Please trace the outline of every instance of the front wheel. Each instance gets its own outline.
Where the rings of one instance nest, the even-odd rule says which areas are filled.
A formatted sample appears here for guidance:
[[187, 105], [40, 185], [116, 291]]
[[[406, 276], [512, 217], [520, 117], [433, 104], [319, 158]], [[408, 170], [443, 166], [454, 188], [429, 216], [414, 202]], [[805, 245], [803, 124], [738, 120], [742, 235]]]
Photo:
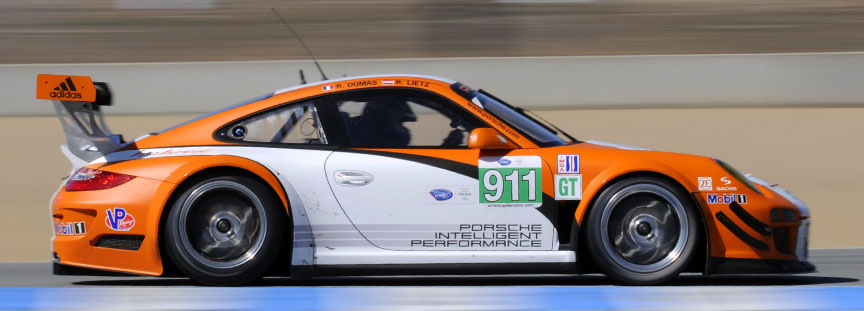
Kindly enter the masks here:
[[700, 233], [696, 208], [685, 192], [676, 185], [662, 179], [649, 177], [628, 178], [617, 182], [602, 192], [593, 205], [588, 216], [586, 240], [591, 255], [595, 262], [608, 277], [620, 282], [637, 285], [656, 284], [673, 278], [685, 268], [693, 256]]
[[225, 176], [208, 179], [195, 183], [181, 194], [173, 205], [164, 224], [165, 246], [168, 255], [179, 270], [195, 281], [209, 285], [239, 285], [259, 279], [274, 263], [281, 247], [283, 218], [279, 202], [263, 183], [249, 178], [236, 176]]

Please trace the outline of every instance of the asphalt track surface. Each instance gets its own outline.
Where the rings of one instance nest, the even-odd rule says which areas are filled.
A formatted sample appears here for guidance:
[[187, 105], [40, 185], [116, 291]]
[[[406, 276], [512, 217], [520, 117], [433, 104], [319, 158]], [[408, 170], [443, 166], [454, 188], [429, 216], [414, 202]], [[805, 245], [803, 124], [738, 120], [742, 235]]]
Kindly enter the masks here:
[[619, 309], [708, 310], [853, 310], [864, 309], [864, 249], [822, 249], [811, 251], [810, 260], [817, 266], [818, 272], [799, 275], [754, 275], [716, 276], [684, 275], [663, 286], [643, 287], [616, 286], [601, 275], [573, 276], [547, 275], [521, 276], [473, 276], [335, 277], [304, 279], [268, 278], [246, 287], [234, 288], [201, 287], [184, 278], [52, 276], [49, 263], [0, 263], [0, 310], [206, 310], [357, 309], [380, 310], [504, 310]]

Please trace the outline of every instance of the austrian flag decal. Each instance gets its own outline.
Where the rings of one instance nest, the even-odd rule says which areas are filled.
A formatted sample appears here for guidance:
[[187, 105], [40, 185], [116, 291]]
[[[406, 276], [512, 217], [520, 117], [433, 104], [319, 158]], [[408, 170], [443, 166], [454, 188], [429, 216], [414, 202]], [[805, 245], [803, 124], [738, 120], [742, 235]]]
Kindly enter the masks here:
[[128, 231], [133, 228], [135, 224], [135, 220], [133, 216], [127, 212], [124, 208], [116, 207], [111, 209], [105, 210], [107, 215], [105, 221], [106, 226], [116, 231]]

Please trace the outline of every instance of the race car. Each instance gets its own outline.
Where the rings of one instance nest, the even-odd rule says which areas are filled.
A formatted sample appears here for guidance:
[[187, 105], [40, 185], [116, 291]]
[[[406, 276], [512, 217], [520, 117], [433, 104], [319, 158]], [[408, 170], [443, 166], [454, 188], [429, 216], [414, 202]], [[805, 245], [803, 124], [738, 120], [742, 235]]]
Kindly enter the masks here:
[[816, 269], [807, 259], [809, 211], [801, 201], [776, 185], [742, 173], [723, 161], [708, 157], [656, 151], [595, 141], [580, 141], [528, 111], [509, 104], [487, 92], [444, 78], [416, 75], [378, 75], [329, 80], [282, 89], [128, 142], [107, 130], [101, 111], [112, 103], [108, 85], [83, 76], [38, 75], [37, 98], [53, 100], [68, 142], [60, 148], [73, 164], [73, 169], [52, 200], [54, 274], [99, 274], [107, 271], [150, 276], [185, 276], [207, 285], [239, 285], [267, 276], [313, 277], [325, 275], [603, 273], [619, 284], [659, 284], [685, 272], [709, 274], [758, 273], [804, 273]]

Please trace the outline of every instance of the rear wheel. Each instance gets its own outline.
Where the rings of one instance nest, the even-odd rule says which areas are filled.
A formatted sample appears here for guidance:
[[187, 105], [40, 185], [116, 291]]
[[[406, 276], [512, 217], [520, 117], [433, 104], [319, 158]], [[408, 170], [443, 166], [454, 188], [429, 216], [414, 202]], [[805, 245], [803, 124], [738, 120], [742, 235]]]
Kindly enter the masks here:
[[249, 178], [236, 176], [226, 176], [208, 179], [195, 183], [181, 194], [173, 205], [165, 223], [165, 247], [169, 256], [178, 269], [197, 282], [210, 285], [238, 285], [259, 279], [270, 268], [277, 258], [282, 240], [283, 217], [279, 202], [263, 183]]
[[589, 250], [596, 264], [613, 280], [630, 284], [643, 285], [660, 283], [676, 276], [686, 267], [694, 253], [699, 234], [697, 213], [692, 202], [679, 187], [663, 179], [647, 177], [625, 179], [614, 184], [602, 192], [595, 202], [588, 216], [588, 225], [586, 235]]

